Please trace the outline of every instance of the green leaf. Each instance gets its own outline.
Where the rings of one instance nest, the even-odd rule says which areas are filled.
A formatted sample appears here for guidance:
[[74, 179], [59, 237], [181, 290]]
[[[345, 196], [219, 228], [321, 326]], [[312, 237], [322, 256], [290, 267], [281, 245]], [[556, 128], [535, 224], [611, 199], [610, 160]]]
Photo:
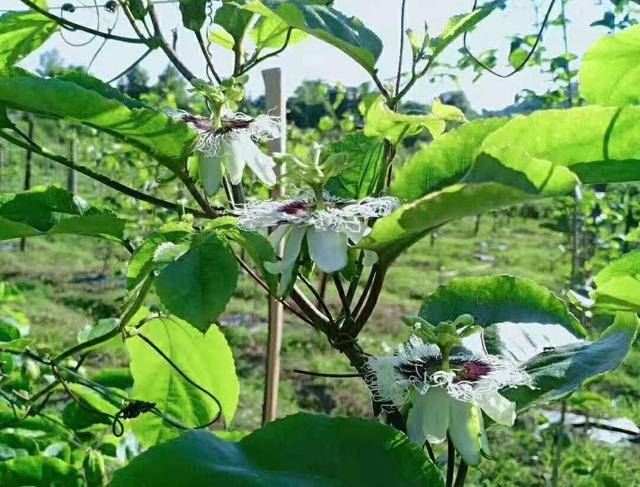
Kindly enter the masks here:
[[170, 244], [183, 246], [187, 246], [184, 250], [186, 251], [192, 235], [192, 230], [189, 224], [181, 222], [170, 222], [159, 228], [156, 232], [146, 239], [134, 252], [129, 263], [126, 276], [127, 280], [126, 285], [128, 290], [132, 290], [138, 286], [150, 273], [161, 268], [161, 266], [155, 259], [158, 248], [165, 244]]
[[240, 487], [312, 487], [339, 486], [402, 487], [419, 486], [440, 487], [444, 485], [437, 468], [418, 447], [412, 444], [405, 435], [390, 427], [356, 418], [338, 418], [300, 413], [271, 423], [243, 438], [238, 443], [224, 441], [207, 432], [190, 432], [177, 439], [142, 454], [115, 474], [111, 487], [132, 487], [151, 482], [156, 487], [184, 485]]
[[[253, 28], [250, 33], [253, 40], [258, 50], [269, 49], [279, 49], [283, 47], [287, 39], [289, 26], [278, 17], [273, 16], [269, 17], [260, 17]], [[307, 33], [297, 29], [294, 29], [289, 36], [289, 40], [288, 45], [291, 46], [300, 42], [307, 37]]]
[[232, 44], [240, 44], [244, 38], [245, 34], [254, 15], [253, 13], [242, 9], [227, 3], [223, 3], [216, 11], [214, 17], [214, 23], [223, 27], [226, 32], [231, 35], [233, 40]]
[[118, 218], [111, 210], [91, 205], [82, 199], [58, 187], [50, 187], [37, 187], [21, 193], [9, 193], [0, 195], [0, 240], [22, 237], [45, 235], [72, 234], [104, 238], [109, 240], [122, 241], [125, 221]]
[[199, 31], [202, 27], [206, 18], [206, 8], [207, 0], [179, 0], [179, 6], [184, 27], [193, 31]]
[[32, 113], [44, 114], [69, 120], [75, 120], [104, 131], [137, 147], [174, 171], [183, 164], [191, 152], [196, 135], [185, 123], [175, 120], [161, 112], [156, 111], [126, 97], [113, 88], [90, 76], [77, 74], [55, 78], [44, 79], [13, 70], [0, 70], [0, 103], [4, 103], [10, 108]]
[[547, 350], [534, 357], [523, 364], [524, 369], [533, 377], [536, 389], [521, 388], [502, 390], [503, 395], [517, 404], [518, 409], [524, 409], [532, 406], [562, 399], [575, 390], [586, 380], [613, 370], [618, 367], [627, 354], [636, 337], [639, 322], [636, 313], [618, 312], [615, 317], [613, 324], [603, 332], [598, 340], [594, 342], [583, 341]]
[[564, 301], [547, 289], [531, 280], [508, 275], [497, 276], [458, 278], [439, 288], [424, 300], [419, 315], [433, 324], [454, 319], [463, 314], [471, 314], [475, 319], [475, 324], [482, 327], [504, 322], [550, 324], [563, 326], [573, 334], [583, 336], [586, 332], [576, 317], [570, 313]]
[[478, 8], [467, 14], [462, 14], [452, 17], [448, 24], [442, 32], [439, 37], [433, 39], [431, 43], [432, 55], [433, 59], [438, 56], [454, 41], [465, 33], [470, 31], [479, 23], [487, 17], [496, 9], [504, 7], [504, 0], [497, 0], [488, 3]]
[[8, 12], [0, 17], [0, 68], [14, 65], [22, 59], [41, 46], [52, 34], [58, 30], [57, 23], [36, 12], [29, 11], [27, 12]]
[[143, 20], [147, 13], [147, 6], [145, 0], [128, 0], [127, 3], [133, 17], [137, 20]]
[[2, 462], [0, 462], [0, 484], [4, 487], [21, 487], [25, 486], [42, 487], [82, 487], [84, 483], [80, 472], [71, 465], [57, 458], [41, 456], [25, 456]]
[[233, 50], [234, 46], [234, 41], [232, 36], [225, 31], [221, 30], [212, 30], [209, 35], [209, 39], [214, 43], [219, 45], [224, 48], [229, 50]]
[[613, 36], [605, 36], [595, 43], [586, 53], [580, 72], [580, 90], [582, 95], [589, 103], [594, 104], [613, 106], [622, 106], [632, 104], [640, 104], [640, 26], [636, 25], [622, 31]]
[[330, 146], [328, 150], [328, 155], [342, 153], [347, 155], [349, 160], [348, 166], [336, 176], [330, 179], [325, 188], [330, 193], [341, 198], [354, 199], [360, 199], [372, 194], [377, 184], [384, 159], [384, 141], [378, 137], [367, 137], [361, 130], [347, 135]]
[[[152, 319], [141, 328], [140, 332], [155, 345], [191, 380], [215, 396], [220, 402], [226, 425], [230, 424], [237, 407], [239, 396], [239, 386], [232, 354], [223, 334], [213, 325], [204, 336], [186, 322], [170, 317]], [[217, 403], [209, 396], [188, 382], [155, 350], [141, 338], [134, 336], [126, 340], [131, 360], [131, 369], [134, 380], [132, 396], [137, 399], [155, 403], [159, 410], [191, 428], [209, 423], [220, 412]], [[179, 435], [181, 431], [166, 424], [160, 417], [147, 413], [132, 421], [134, 431], [144, 446], [149, 446], [167, 441]]]
[[382, 42], [376, 34], [370, 30], [357, 18], [347, 16], [327, 5], [328, 2], [313, 0], [249, 0], [241, 7], [266, 17], [278, 17], [290, 27], [303, 31], [343, 51], [369, 72], [373, 72], [377, 61], [382, 51]]
[[[501, 166], [519, 171], [521, 165], [526, 165], [527, 159], [532, 158], [548, 161], [550, 173], [558, 170], [557, 166], [565, 166], [578, 176], [583, 183], [598, 183], [631, 181], [640, 179], [640, 133], [636, 130], [640, 119], [640, 107], [594, 107], [540, 111], [525, 117], [517, 117], [485, 138], [480, 150], [491, 167], [496, 159]], [[476, 169], [485, 170], [476, 163], [472, 169], [472, 174]], [[477, 181], [485, 178], [472, 176], [468, 179]]]
[[236, 288], [238, 275], [238, 268], [236, 260], [227, 242], [220, 236], [213, 233], [204, 233], [193, 238], [190, 249], [174, 262], [166, 266], [159, 274], [156, 281], [156, 291], [162, 303], [169, 311], [203, 332], [213, 323], [224, 310]]
[[475, 120], [443, 135], [435, 140], [427, 147], [419, 151], [401, 168], [396, 173], [391, 188], [391, 193], [401, 199], [411, 201], [460, 181], [471, 165], [479, 147], [487, 136], [507, 123], [507, 119], [501, 118]]
[[568, 194], [580, 180], [585, 183], [598, 183], [640, 180], [640, 133], [635, 129], [640, 121], [640, 107], [613, 108], [593, 107], [582, 107], [563, 110], [548, 110], [513, 119], [487, 136], [482, 143], [472, 165], [460, 184], [450, 186], [403, 206], [392, 214], [377, 221], [370, 236], [363, 240], [358, 246], [384, 254], [384, 260], [389, 262], [407, 247], [438, 226], [455, 219], [526, 202], [533, 199]]
[[277, 257], [270, 242], [261, 234], [257, 232], [245, 230], [235, 227], [228, 227], [221, 230], [221, 233], [225, 235], [228, 239], [237, 243], [251, 258], [257, 267], [264, 280], [272, 291], [276, 292], [278, 285], [278, 275], [270, 273], [265, 266], [265, 262], [273, 262], [277, 261]]
[[591, 294], [596, 303], [596, 310], [603, 312], [630, 311], [640, 313], [640, 250], [629, 253], [611, 263], [596, 275], [594, 279], [597, 289]]
[[364, 134], [371, 137], [379, 136], [385, 138], [395, 145], [399, 144], [403, 139], [420, 134], [425, 129], [429, 131], [432, 137], [436, 138], [444, 132], [446, 125], [445, 119], [439, 116], [433, 114], [425, 115], [414, 115], [400, 114], [392, 111], [386, 104], [383, 97], [378, 97], [368, 110], [366, 114], [365, 121]]

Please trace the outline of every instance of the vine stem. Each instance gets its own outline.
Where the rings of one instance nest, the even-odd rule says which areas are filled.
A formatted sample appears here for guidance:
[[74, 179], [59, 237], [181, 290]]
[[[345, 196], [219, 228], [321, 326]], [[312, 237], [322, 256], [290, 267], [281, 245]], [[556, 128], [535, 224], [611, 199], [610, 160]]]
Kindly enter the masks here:
[[210, 56], [208, 52], [203, 38], [201, 32], [195, 30], [195, 35], [199, 45], [200, 49], [210, 71], [213, 76], [219, 85], [222, 82], [220, 77], [216, 71], [214, 67]]
[[454, 487], [463, 487], [465, 482], [468, 471], [468, 467], [467, 463], [463, 460], [461, 458], [460, 462], [454, 485]]
[[451, 440], [450, 437], [447, 437], [447, 447], [448, 451], [447, 456], [446, 484], [446, 487], [453, 487], [455, 464], [455, 449]]
[[401, 9], [400, 36], [399, 58], [397, 72], [395, 88], [395, 94], [399, 93], [401, 79], [402, 75], [403, 57], [404, 52], [405, 26], [406, 0], [402, 0]]

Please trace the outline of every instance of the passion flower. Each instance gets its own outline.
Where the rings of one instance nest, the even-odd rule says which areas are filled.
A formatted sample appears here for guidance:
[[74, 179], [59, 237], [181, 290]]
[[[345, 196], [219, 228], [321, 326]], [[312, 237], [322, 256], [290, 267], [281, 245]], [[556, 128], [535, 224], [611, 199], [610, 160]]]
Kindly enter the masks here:
[[263, 153], [254, 141], [274, 139], [280, 136], [280, 126], [277, 118], [266, 115], [259, 115], [256, 119], [241, 113], [230, 113], [223, 115], [219, 127], [215, 124], [213, 120], [186, 113], [180, 113], [177, 118], [185, 122], [195, 130], [198, 135], [196, 142], [195, 149], [204, 154], [200, 170], [201, 174], [215, 174], [220, 167], [224, 166], [232, 184], [237, 184], [241, 182], [245, 166], [248, 165], [261, 181], [270, 187], [276, 183], [276, 176], [274, 171], [275, 163], [272, 158]]
[[398, 405], [411, 404], [407, 419], [407, 430], [409, 438], [422, 447], [426, 442], [439, 443], [449, 437], [458, 452], [469, 465], [478, 465], [482, 453], [491, 454], [484, 427], [482, 412], [498, 424], [512, 426], [516, 417], [515, 404], [504, 397], [499, 391], [505, 388], [525, 386], [534, 388], [533, 380], [516, 362], [491, 355], [454, 354], [445, 361], [437, 346], [426, 344], [418, 337], [412, 336], [406, 344], [401, 345], [393, 356], [371, 357], [368, 362], [369, 375], [368, 380], [379, 399], [393, 402]]
[[398, 200], [390, 197], [368, 198], [361, 200], [346, 200], [333, 197], [325, 193], [320, 205], [312, 193], [304, 193], [291, 199], [251, 202], [236, 211], [240, 226], [250, 230], [276, 227], [269, 240], [276, 249], [284, 239], [285, 244], [282, 260], [275, 263], [267, 263], [267, 268], [270, 272], [281, 274], [280, 294], [285, 291], [292, 278], [296, 263], [305, 237], [311, 258], [322, 271], [329, 273], [338, 271], [347, 265], [349, 243], [358, 243], [370, 230], [367, 220], [388, 215], [398, 206]]

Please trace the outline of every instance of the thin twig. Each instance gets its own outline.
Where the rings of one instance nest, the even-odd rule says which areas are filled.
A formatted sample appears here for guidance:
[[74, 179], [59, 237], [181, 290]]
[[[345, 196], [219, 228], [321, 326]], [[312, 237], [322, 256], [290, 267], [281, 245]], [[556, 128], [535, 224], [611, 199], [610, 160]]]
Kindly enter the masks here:
[[205, 45], [204, 40], [200, 31], [194, 31], [195, 35], [204, 58], [207, 64], [207, 66], [211, 73], [219, 85], [221, 82], [221, 78], [217, 73], [213, 65], [212, 60], [209, 54]]
[[466, 462], [462, 459], [461, 458], [459, 465], [454, 486], [455, 487], [463, 487], [465, 482], [466, 477], [468, 470], [468, 466]]
[[293, 28], [289, 28], [287, 32], [285, 40], [283, 44], [280, 48], [265, 55], [261, 57], [256, 57], [254, 60], [250, 61], [245, 65], [240, 68], [239, 74], [243, 74], [250, 70], [258, 64], [270, 58], [278, 55], [282, 52], [288, 47], [292, 34]]
[[39, 6], [30, 0], [21, 0], [21, 2], [42, 15], [52, 20], [61, 26], [70, 30], [80, 30], [107, 39], [134, 44], [148, 44], [149, 40], [145, 38], [139, 38], [125, 37], [96, 30], [73, 22], [50, 13], [49, 11]]
[[126, 74], [140, 64], [147, 56], [153, 52], [154, 48], [150, 48], [142, 54], [137, 60], [124, 70], [117, 75], [110, 79], [106, 84], [111, 84]]
[[395, 88], [395, 95], [399, 92], [402, 73], [403, 59], [404, 48], [405, 28], [406, 0], [402, 0], [401, 9], [400, 37], [399, 57]]
[[[75, 163], [63, 156], [51, 153], [46, 150], [30, 139], [28, 144], [1, 131], [0, 132], [0, 137], [26, 150], [30, 150], [37, 154], [83, 174], [105, 185], [134, 198], [154, 205], [178, 212], [182, 210], [181, 206], [144, 193], [127, 186], [117, 181], [113, 180], [86, 167]], [[220, 216], [228, 213], [223, 209], [216, 209], [214, 215], [190, 208], [184, 208], [183, 211], [202, 218], [210, 218]]]

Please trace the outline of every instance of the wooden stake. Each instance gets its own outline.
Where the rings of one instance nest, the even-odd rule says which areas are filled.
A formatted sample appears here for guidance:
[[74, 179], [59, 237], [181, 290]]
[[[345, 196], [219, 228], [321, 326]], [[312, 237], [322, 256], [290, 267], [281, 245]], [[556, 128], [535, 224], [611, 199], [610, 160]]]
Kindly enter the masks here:
[[[77, 178], [76, 171], [71, 168], [67, 168], [67, 189], [70, 193], [75, 194], [77, 193]], [[69, 140], [69, 145], [68, 149], [69, 153], [69, 159], [75, 163], [77, 158], [76, 154], [75, 137], [74, 137]]]
[[[24, 183], [23, 188], [25, 191], [31, 189], [32, 170], [32, 166], [33, 152], [28, 149], [26, 153], [25, 164]], [[26, 118], [28, 125], [28, 135], [29, 139], [33, 140], [34, 136], [34, 123], [31, 117]], [[20, 240], [20, 251], [23, 252], [26, 250], [26, 240], [23, 236]]]
[[[269, 323], [267, 348], [266, 373], [263, 408], [263, 424], [275, 420], [277, 415], [278, 391], [281, 365], [280, 360], [283, 326], [283, 305], [272, 298], [269, 299], [268, 319]], [[273, 68], [262, 71], [265, 87], [266, 109], [271, 116], [280, 118], [281, 134], [280, 138], [269, 141], [268, 145], [270, 152], [286, 152], [286, 103], [284, 92], [283, 74], [280, 68]], [[278, 183], [272, 191], [271, 198], [277, 198], [282, 195], [282, 187]], [[281, 173], [279, 166], [276, 170], [277, 179], [280, 180]]]

